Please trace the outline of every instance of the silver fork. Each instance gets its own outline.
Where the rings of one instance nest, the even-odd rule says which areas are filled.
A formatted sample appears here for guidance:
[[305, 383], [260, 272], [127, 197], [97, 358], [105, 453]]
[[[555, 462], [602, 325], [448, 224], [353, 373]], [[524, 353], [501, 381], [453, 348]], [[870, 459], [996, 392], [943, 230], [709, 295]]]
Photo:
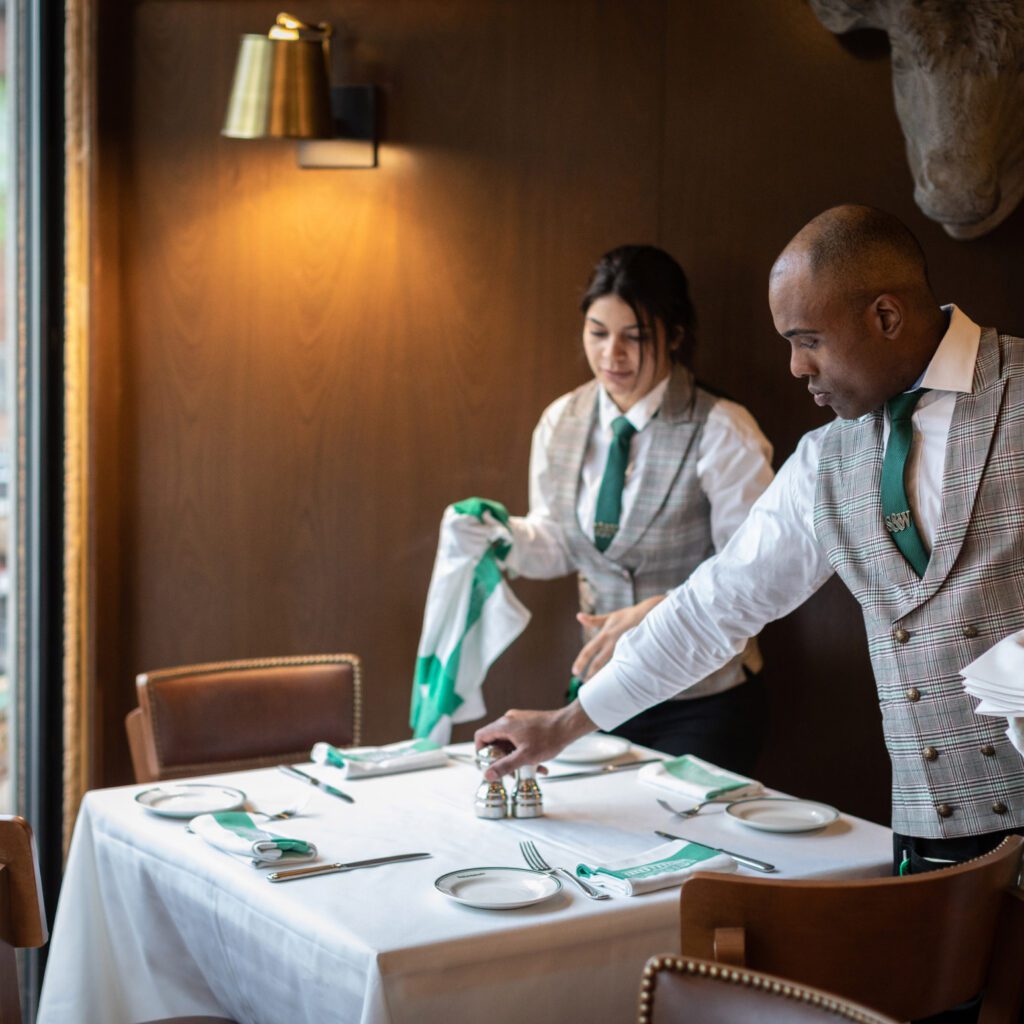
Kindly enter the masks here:
[[533, 870], [553, 875], [560, 874], [574, 882], [589, 898], [596, 900], [602, 900], [610, 898], [609, 894], [599, 891], [571, 872], [565, 869], [550, 866], [541, 855], [532, 841], [520, 841], [519, 847], [527, 863]]
[[707, 799], [691, 807], [684, 810], [677, 809], [662, 798], [657, 798], [657, 803], [664, 809], [675, 815], [685, 818], [693, 816], [699, 813], [702, 808], [712, 803], [719, 802], [715, 799]]

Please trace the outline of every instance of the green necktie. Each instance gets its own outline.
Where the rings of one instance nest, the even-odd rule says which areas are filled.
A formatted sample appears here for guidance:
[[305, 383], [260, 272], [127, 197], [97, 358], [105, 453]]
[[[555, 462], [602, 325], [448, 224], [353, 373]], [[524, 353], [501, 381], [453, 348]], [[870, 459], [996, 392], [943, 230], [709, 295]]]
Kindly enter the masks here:
[[603, 552], [607, 549], [618, 530], [622, 495], [629, 458], [631, 440], [637, 429], [626, 417], [620, 416], [612, 421], [613, 438], [608, 454], [607, 460], [596, 503], [594, 530], [594, 543], [598, 550]]
[[929, 558], [913, 520], [904, 485], [904, 476], [907, 458], [911, 447], [912, 433], [911, 418], [916, 405], [927, 389], [920, 389], [896, 396], [886, 403], [890, 418], [890, 431], [881, 471], [881, 503], [885, 524], [894, 542], [920, 578], [925, 574]]

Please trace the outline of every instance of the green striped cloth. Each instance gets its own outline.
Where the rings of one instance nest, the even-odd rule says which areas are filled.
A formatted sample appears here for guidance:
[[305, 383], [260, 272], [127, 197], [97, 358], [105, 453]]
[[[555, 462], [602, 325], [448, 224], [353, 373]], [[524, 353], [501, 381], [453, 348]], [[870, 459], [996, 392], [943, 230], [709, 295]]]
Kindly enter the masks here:
[[[449, 507], [442, 522], [441, 537], [429, 587], [412, 688], [410, 724], [414, 736], [445, 744], [450, 738], [452, 723], [477, 719], [487, 713], [481, 690], [488, 669], [529, 623], [530, 614], [515, 596], [504, 577], [503, 563], [512, 545], [507, 509], [498, 502], [472, 497]], [[491, 543], [482, 555], [468, 552], [459, 542], [456, 519], [467, 515], [490, 527]]]

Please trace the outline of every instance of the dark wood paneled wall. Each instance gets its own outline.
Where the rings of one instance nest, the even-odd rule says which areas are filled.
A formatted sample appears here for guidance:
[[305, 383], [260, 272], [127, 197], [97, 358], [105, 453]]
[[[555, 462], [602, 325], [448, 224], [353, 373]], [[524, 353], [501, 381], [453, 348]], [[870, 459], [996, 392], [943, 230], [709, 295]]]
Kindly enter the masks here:
[[[765, 298], [767, 270], [775, 253], [810, 215], [845, 198], [873, 202], [905, 217], [931, 252], [938, 289], [985, 321], [1020, 329], [1022, 308], [1009, 254], [1021, 242], [1021, 217], [980, 243], [954, 243], [916, 213], [891, 100], [888, 59], [874, 47], [844, 47], [796, 0], [702, 4], [660, 0], [326, 0], [292, 5], [298, 17], [335, 22], [343, 41], [334, 54], [338, 73], [383, 87], [387, 136], [377, 171], [302, 171], [288, 143], [226, 141], [219, 136], [238, 34], [269, 27], [279, 5], [261, 0], [147, 0], [101, 7], [97, 200], [99, 216], [95, 385], [97, 513], [95, 613], [100, 779], [110, 785], [130, 776], [122, 724], [139, 670], [189, 661], [347, 649], [363, 654], [369, 690], [367, 734], [375, 742], [405, 735], [411, 673], [440, 512], [452, 499], [480, 493], [524, 511], [530, 431], [544, 405], [587, 375], [578, 344], [577, 300], [594, 257], [621, 241], [655, 241], [677, 254], [691, 274], [701, 319], [700, 374], [753, 409], [783, 458], [821, 415], [787, 373], [785, 345], [773, 335]], [[842, 588], [832, 585], [764, 638], [775, 686], [772, 743], [763, 763], [765, 780], [884, 819], [888, 778], [859, 615]], [[556, 704], [574, 650], [573, 585], [520, 584], [534, 621], [488, 682], [490, 708]]]

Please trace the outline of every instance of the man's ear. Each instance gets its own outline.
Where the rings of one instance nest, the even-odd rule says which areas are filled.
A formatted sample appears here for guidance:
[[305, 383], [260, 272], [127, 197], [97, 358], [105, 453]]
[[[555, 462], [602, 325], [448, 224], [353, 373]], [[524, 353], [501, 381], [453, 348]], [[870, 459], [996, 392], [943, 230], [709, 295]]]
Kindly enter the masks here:
[[884, 293], [876, 298], [872, 306], [872, 312], [881, 333], [890, 339], [896, 338], [900, 333], [904, 324], [905, 314], [903, 303], [895, 296], [888, 293]]

